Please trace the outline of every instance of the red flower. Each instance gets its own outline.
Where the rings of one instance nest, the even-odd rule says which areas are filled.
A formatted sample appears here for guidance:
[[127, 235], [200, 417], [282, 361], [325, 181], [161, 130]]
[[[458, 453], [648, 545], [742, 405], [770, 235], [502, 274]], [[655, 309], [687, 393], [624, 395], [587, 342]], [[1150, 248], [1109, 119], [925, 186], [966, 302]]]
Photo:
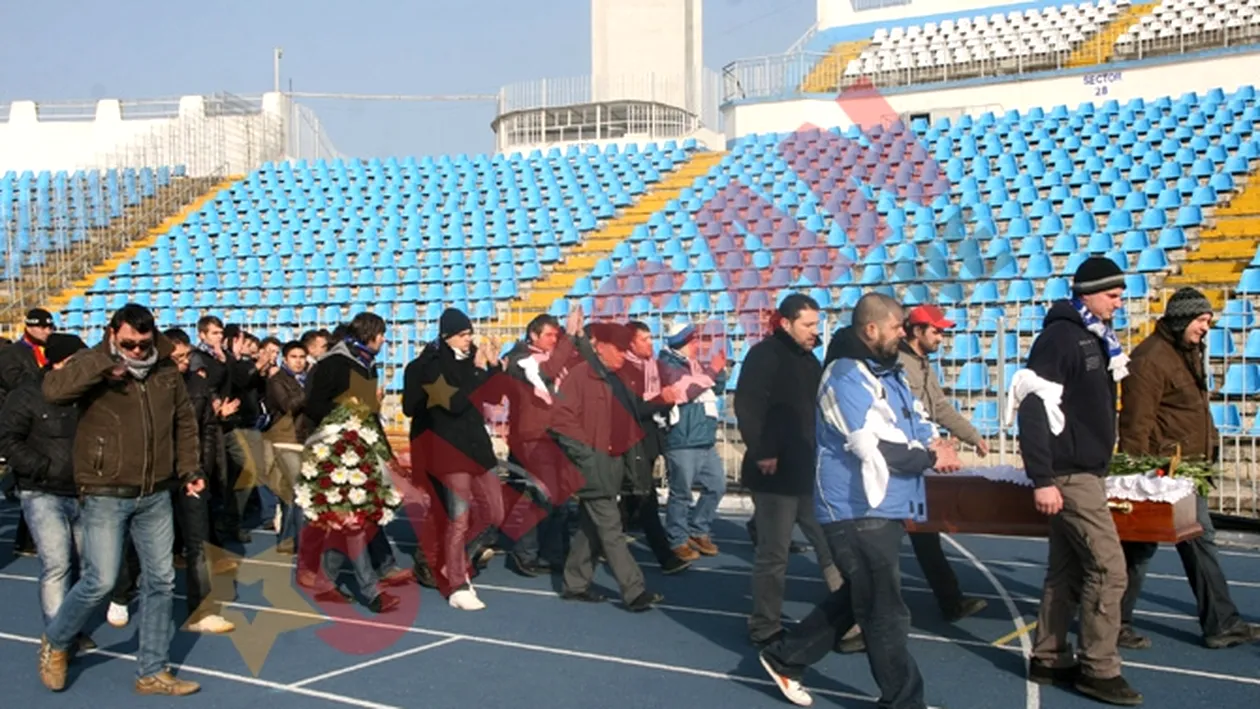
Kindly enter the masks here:
[[331, 473], [336, 470], [336, 466], [330, 461], [324, 461], [319, 464], [320, 470], [325, 473]]
[[358, 441], [359, 437], [357, 431], [351, 430], [346, 430], [343, 435], [343, 439], [349, 442], [354, 442]]
[[364, 461], [358, 467], [360, 471], [369, 476], [373, 471], [373, 467], [370, 462]]
[[344, 442], [339, 441], [333, 445], [331, 450], [335, 455], [340, 456], [344, 454], [347, 448]]
[[361, 444], [357, 444], [353, 447], [356, 453], [359, 457], [364, 457], [367, 452], [367, 448]]
[[378, 487], [377, 481], [372, 480], [368, 480], [363, 486], [364, 490], [369, 493], [375, 493]]
[[327, 500], [326, 496], [322, 493], [318, 493], [313, 497], [313, 502], [318, 506], [323, 506], [327, 504]]
[[319, 485], [321, 489], [327, 490], [333, 487], [333, 483], [330, 478], [320, 478]]

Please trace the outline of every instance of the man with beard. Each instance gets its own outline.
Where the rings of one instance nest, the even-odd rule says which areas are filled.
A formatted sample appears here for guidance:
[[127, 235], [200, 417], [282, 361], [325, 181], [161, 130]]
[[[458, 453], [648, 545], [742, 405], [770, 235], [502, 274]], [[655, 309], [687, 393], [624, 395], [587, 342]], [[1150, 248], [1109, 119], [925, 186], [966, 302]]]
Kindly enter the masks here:
[[824, 658], [856, 620], [867, 640], [869, 665], [881, 693], [879, 706], [894, 709], [924, 709], [923, 680], [908, 648], [909, 612], [901, 596], [899, 558], [905, 519], [923, 520], [927, 517], [923, 473], [931, 467], [946, 473], [961, 467], [953, 447], [937, 437], [921, 402], [913, 396], [897, 358], [903, 333], [903, 309], [889, 296], [873, 293], [863, 296], [854, 309], [853, 326], [838, 333], [838, 358], [828, 365], [818, 394], [816, 515], [846, 583], [824, 601], [791, 632], [765, 649], [759, 658], [786, 698], [802, 707], [812, 704], [812, 696], [799, 684], [805, 668]]
[[[1211, 326], [1213, 306], [1201, 292], [1187, 287], [1173, 293], [1154, 332], [1131, 353], [1130, 374], [1123, 389], [1119, 429], [1119, 450], [1133, 456], [1169, 456], [1179, 453], [1183, 460], [1216, 460], [1220, 437], [1211, 416], [1204, 358], [1204, 339]], [[1205, 534], [1175, 545], [1198, 605], [1198, 614], [1205, 644], [1212, 649], [1226, 648], [1260, 640], [1260, 626], [1243, 621], [1231, 596], [1219, 559], [1214, 530], [1206, 497], [1197, 496], [1197, 519]], [[1121, 605], [1120, 648], [1141, 649], [1151, 647], [1151, 642], [1132, 627], [1132, 617], [1150, 560], [1159, 546], [1153, 543], [1124, 542], [1128, 584]]]
[[752, 579], [753, 610], [748, 621], [750, 642], [761, 647], [770, 644], [782, 631], [781, 615], [793, 528], [798, 524], [813, 546], [830, 590], [840, 587], [840, 577], [814, 513], [815, 461], [815, 402], [823, 368], [813, 352], [817, 339], [820, 304], [805, 294], [794, 293], [785, 297], [779, 305], [773, 333], [753, 346], [746, 353], [733, 404], [746, 451], [741, 467], [741, 483], [752, 492], [756, 532]]

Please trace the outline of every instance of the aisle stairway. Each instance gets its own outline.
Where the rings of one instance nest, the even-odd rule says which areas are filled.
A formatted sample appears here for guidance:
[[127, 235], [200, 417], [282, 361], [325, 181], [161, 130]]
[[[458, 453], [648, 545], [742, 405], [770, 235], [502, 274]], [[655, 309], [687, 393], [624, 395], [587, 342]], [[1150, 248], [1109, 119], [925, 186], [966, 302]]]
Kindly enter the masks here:
[[98, 279], [112, 275], [121, 264], [131, 260], [142, 250], [150, 247], [163, 234], [167, 233], [171, 228], [180, 224], [214, 198], [222, 191], [229, 188], [244, 176], [234, 176], [215, 182], [211, 178], [193, 178], [198, 191], [195, 197], [181, 205], [177, 211], [167, 213], [163, 218], [155, 213], [142, 237], [138, 235], [123, 248], [96, 264], [89, 273], [77, 280], [49, 299], [43, 307], [51, 312], [57, 313], [74, 297], [83, 295]]
[[1083, 42], [1072, 54], [1066, 63], [1067, 68], [1072, 68], [1102, 64], [1109, 62], [1114, 54], [1116, 40], [1148, 14], [1161, 4], [1158, 2], [1148, 2], [1124, 7], [1113, 21], [1096, 34]]
[[839, 91], [844, 72], [849, 63], [858, 57], [872, 42], [871, 38], [839, 43], [832, 46], [828, 52], [812, 69], [800, 87], [800, 91], [807, 93], [826, 93]]
[[[1255, 256], [1260, 242], [1260, 180], [1253, 171], [1244, 189], [1225, 206], [1217, 209], [1200, 233], [1197, 248], [1189, 252], [1180, 272], [1166, 279], [1165, 286], [1169, 289], [1185, 286], [1193, 286], [1203, 291], [1216, 307], [1222, 307], [1229, 294], [1237, 287], [1241, 275]], [[1162, 301], [1158, 306], [1162, 313]]]
[[609, 255], [618, 244], [628, 238], [636, 227], [647, 223], [649, 218], [694, 183], [696, 178], [705, 174], [724, 157], [725, 152], [697, 152], [674, 172], [663, 179], [637, 202], [569, 249], [553, 271], [537, 281], [533, 286], [508, 304], [498, 322], [491, 326], [491, 331], [511, 337], [518, 337], [522, 328], [534, 317], [547, 311], [555, 299], [563, 297], [570, 291], [579, 278], [590, 273], [599, 260]]

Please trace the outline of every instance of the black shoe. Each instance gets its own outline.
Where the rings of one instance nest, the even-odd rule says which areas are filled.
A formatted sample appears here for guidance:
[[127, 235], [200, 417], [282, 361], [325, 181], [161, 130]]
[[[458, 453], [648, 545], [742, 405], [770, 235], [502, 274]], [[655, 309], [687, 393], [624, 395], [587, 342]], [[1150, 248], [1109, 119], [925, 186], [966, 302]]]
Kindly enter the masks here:
[[781, 629], [771, 635], [759, 640], [750, 637], [750, 641], [754, 646], [760, 650], [762, 650], [774, 644], [784, 637], [785, 633], [785, 630]]
[[1218, 635], [1205, 638], [1205, 644], [1212, 649], [1224, 649], [1260, 640], [1260, 625], [1241, 622], [1232, 628]]
[[865, 652], [867, 648], [863, 633], [859, 633], [851, 637], [838, 640], [833, 650], [842, 654], [855, 654]]
[[417, 560], [413, 567], [414, 574], [417, 581], [421, 586], [432, 589], [437, 589], [437, 584], [436, 579], [432, 571], [424, 559], [422, 552], [417, 551]]
[[1117, 644], [1120, 648], [1137, 650], [1150, 648], [1152, 644], [1151, 640], [1147, 637], [1140, 634], [1130, 625], [1122, 625], [1118, 638]]
[[663, 594], [645, 591], [626, 605], [627, 610], [637, 613], [647, 611], [653, 608], [654, 605], [664, 600]]
[[580, 592], [574, 592], [566, 590], [562, 591], [561, 596], [562, 600], [577, 601], [591, 603], [599, 603], [607, 600], [604, 596], [591, 590], [589, 588]]
[[667, 575], [674, 574], [685, 570], [691, 566], [692, 561], [685, 561], [674, 555], [663, 564], [661, 566], [662, 572]]
[[945, 614], [948, 622], [954, 623], [979, 612], [987, 607], [987, 601], [983, 599], [971, 598], [963, 598], [955, 607]]
[[396, 597], [388, 593], [383, 592], [367, 604], [368, 609], [377, 614], [385, 613], [396, 608], [400, 604], [400, 600]]
[[1131, 706], [1137, 706], [1142, 704], [1143, 698], [1141, 694], [1132, 688], [1122, 676], [1103, 679], [1081, 675], [1076, 680], [1075, 687], [1079, 692], [1099, 701], [1116, 705]]
[[1052, 668], [1034, 660], [1029, 663], [1029, 680], [1042, 685], [1072, 686], [1080, 676], [1080, 665], [1058, 668]]
[[531, 562], [522, 562], [515, 553], [509, 553], [508, 558], [508, 566], [513, 570], [523, 576], [530, 577], [537, 577], [545, 571], [537, 561]]
[[237, 542], [244, 544], [248, 544], [252, 541], [252, 537], [250, 533], [243, 530], [236, 533], [235, 537]]

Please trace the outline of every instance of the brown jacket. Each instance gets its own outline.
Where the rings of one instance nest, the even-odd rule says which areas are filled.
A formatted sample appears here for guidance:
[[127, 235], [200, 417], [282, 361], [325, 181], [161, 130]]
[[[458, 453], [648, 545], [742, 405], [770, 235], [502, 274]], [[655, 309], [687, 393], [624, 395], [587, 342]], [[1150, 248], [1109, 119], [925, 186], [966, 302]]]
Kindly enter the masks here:
[[923, 403], [931, 422], [945, 429], [954, 437], [972, 446], [977, 446], [983, 439], [977, 429], [954, 407], [946, 396], [929, 362], [910, 349], [904, 341], [899, 350], [899, 360], [913, 395]]
[[308, 420], [302, 415], [305, 404], [305, 392], [294, 376], [283, 369], [268, 378], [266, 384], [266, 404], [277, 418], [263, 436], [274, 444], [303, 444], [310, 433], [307, 426]]
[[1173, 341], [1173, 336], [1160, 327], [1132, 351], [1128, 375], [1122, 383], [1121, 411], [1119, 418], [1119, 450], [1130, 455], [1171, 456], [1180, 443], [1182, 458], [1207, 458], [1213, 456], [1218, 440], [1218, 433], [1211, 416], [1208, 393], [1193, 372], [1185, 355], [1189, 355], [1202, 365], [1202, 351], [1183, 353]]
[[195, 411], [177, 366], [170, 358], [173, 347], [167, 338], [157, 336], [158, 360], [143, 382], [129, 375], [116, 383], [104, 377], [115, 365], [107, 340], [68, 359], [63, 368], [47, 372], [42, 387], [45, 398], [52, 404], [79, 404], [79, 421], [72, 455], [75, 480], [81, 494], [106, 496], [135, 497], [168, 490], [180, 481], [189, 482], [200, 473], [198, 427]]

